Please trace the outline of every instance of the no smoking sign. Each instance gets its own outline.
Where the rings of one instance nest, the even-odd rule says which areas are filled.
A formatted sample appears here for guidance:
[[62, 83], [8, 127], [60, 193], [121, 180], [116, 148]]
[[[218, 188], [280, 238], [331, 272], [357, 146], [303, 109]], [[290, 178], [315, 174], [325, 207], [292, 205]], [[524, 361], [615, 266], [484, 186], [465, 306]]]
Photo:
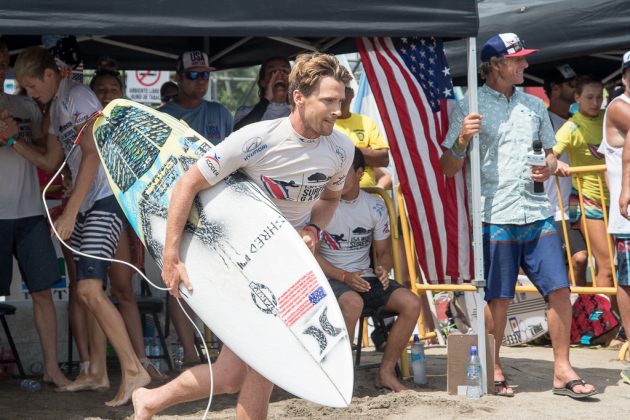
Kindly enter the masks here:
[[152, 86], [158, 83], [161, 77], [161, 71], [149, 70], [138, 70], [140, 71], [135, 71], [135, 75], [137, 80], [140, 85], [148, 87]]

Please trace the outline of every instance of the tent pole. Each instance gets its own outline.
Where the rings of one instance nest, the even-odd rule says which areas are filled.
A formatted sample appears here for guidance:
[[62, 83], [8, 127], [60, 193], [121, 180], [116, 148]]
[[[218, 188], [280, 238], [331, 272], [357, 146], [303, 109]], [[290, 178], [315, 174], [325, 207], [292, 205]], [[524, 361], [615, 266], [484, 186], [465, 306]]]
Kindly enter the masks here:
[[[480, 192], [480, 168], [479, 145], [479, 135], [474, 135], [472, 142], [472, 146], [470, 154], [471, 175], [472, 217], [472, 226], [474, 269], [474, 277], [472, 283], [477, 289], [475, 293], [475, 299], [477, 310], [477, 322], [478, 352], [481, 364], [481, 395], [487, 394], [487, 369], [484, 308], [484, 289], [485, 285], [482, 231]], [[478, 113], [477, 67], [476, 38], [468, 38], [468, 79], [469, 113]]]

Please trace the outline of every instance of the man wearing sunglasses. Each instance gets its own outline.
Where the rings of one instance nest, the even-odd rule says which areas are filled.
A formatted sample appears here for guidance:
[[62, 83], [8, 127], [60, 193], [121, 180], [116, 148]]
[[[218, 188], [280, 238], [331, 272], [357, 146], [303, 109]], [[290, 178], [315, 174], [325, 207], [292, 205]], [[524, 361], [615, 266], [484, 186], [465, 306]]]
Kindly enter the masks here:
[[[569, 358], [569, 347], [572, 312], [568, 277], [560, 242], [548, 196], [535, 185], [546, 181], [555, 171], [557, 162], [551, 148], [556, 144], [553, 130], [544, 104], [540, 99], [517, 90], [515, 86], [524, 83], [524, 73], [528, 65], [526, 56], [539, 51], [526, 48], [515, 33], [502, 33], [487, 39], [481, 51], [480, 74], [485, 83], [478, 91], [479, 113], [469, 113], [467, 97], [455, 107], [450, 117], [450, 127], [443, 144], [445, 150], [439, 161], [445, 175], [451, 176], [461, 171], [468, 155], [470, 141], [478, 134], [481, 174], [481, 213], [483, 225], [485, 296], [489, 310], [485, 311], [489, 331], [495, 338], [494, 385], [496, 395], [513, 396], [513, 389], [508, 385], [499, 357], [509, 306], [514, 297], [519, 268], [523, 269], [548, 303], [547, 316], [554, 354], [553, 393], [579, 399], [597, 394], [594, 387], [582, 380], [572, 367]], [[528, 155], [532, 155], [535, 145], [544, 148], [545, 159], [536, 166], [528, 164]], [[471, 165], [466, 165], [468, 176]]]
[[210, 66], [207, 54], [201, 51], [188, 51], [179, 56], [176, 63], [176, 79], [179, 89], [178, 95], [175, 100], [165, 104], [159, 110], [184, 121], [192, 128], [215, 145], [219, 144], [232, 131], [233, 119], [229, 110], [221, 103], [214, 101], [208, 101], [204, 99], [208, 89], [210, 72], [215, 69]]
[[[159, 110], [185, 122], [192, 128], [216, 146], [232, 132], [233, 118], [229, 110], [221, 103], [203, 99], [208, 90], [210, 72], [215, 69], [210, 65], [207, 54], [201, 51], [189, 51], [181, 54], [178, 58], [176, 64], [176, 81], [179, 89], [176, 97], [162, 106]], [[175, 299], [169, 299], [169, 310], [177, 333], [184, 351], [183, 363], [187, 366], [196, 364], [201, 361], [195, 347], [194, 338], [194, 332], [188, 320]], [[181, 301], [189, 314], [194, 315], [186, 303]]]

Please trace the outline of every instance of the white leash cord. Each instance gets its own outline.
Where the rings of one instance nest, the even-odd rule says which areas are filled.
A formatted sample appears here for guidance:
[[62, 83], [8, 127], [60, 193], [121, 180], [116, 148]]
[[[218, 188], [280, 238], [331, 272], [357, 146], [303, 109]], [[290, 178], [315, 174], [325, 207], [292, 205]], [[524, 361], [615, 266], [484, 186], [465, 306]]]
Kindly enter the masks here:
[[[166, 291], [170, 291], [169, 288], [162, 287], [157, 285], [147, 278], [145, 274], [134, 265], [128, 262], [111, 258], [107, 258], [86, 254], [79, 251], [75, 250], [62, 239], [59, 235], [52, 220], [46, 200], [46, 195], [47, 191], [66, 165], [69, 158], [77, 146], [78, 142], [75, 143], [69, 151], [60, 167], [44, 188], [42, 192], [42, 199], [49, 223], [53, 232], [63, 246], [75, 254], [94, 259], [111, 262], [116, 262], [128, 266], [134, 270], [146, 281], [157, 290]], [[202, 419], [205, 420], [209, 412], [212, 401], [214, 384], [213, 372], [210, 359], [210, 354], [201, 331], [192, 319], [184, 309], [180, 299], [176, 298], [181, 309], [188, 319], [201, 339], [202, 344], [208, 359], [208, 367], [210, 382], [210, 392], [207, 406]]]

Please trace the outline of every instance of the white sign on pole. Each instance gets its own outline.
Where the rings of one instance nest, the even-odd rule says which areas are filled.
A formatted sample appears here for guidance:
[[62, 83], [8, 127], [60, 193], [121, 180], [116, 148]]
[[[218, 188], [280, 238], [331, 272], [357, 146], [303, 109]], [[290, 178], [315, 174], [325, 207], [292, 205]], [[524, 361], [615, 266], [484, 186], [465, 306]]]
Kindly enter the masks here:
[[160, 89], [162, 84], [170, 80], [170, 76], [168, 71], [145, 70], [127, 71], [126, 90], [126, 97], [134, 101], [146, 104], [160, 104]]

